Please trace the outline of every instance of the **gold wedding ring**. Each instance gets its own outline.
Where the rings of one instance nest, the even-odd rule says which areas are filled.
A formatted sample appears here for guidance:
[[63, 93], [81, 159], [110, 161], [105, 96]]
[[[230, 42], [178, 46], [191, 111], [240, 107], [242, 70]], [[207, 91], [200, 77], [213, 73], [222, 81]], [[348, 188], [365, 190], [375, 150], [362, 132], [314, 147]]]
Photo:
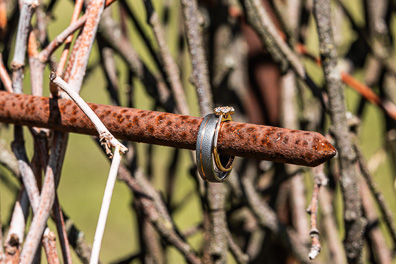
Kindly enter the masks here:
[[223, 107], [218, 107], [214, 109], [215, 113], [215, 114], [218, 118], [218, 120], [215, 131], [213, 146], [213, 154], [215, 162], [216, 165], [219, 170], [223, 172], [227, 172], [231, 170], [233, 167], [235, 156], [227, 156], [227, 162], [225, 166], [223, 166], [220, 156], [218, 152], [217, 147], [218, 136], [221, 126], [222, 122], [232, 121], [232, 119], [231, 115], [235, 113], [235, 109], [232, 107], [227, 106]]
[[230, 121], [232, 120], [231, 116], [235, 111], [233, 107], [219, 107], [215, 109], [215, 113], [209, 114], [205, 116], [199, 128], [196, 146], [196, 154], [197, 168], [202, 178], [203, 179], [210, 182], [222, 182], [229, 176], [233, 167], [235, 156], [231, 156], [219, 154], [217, 148], [217, 143], [219, 132], [221, 128], [221, 123]]

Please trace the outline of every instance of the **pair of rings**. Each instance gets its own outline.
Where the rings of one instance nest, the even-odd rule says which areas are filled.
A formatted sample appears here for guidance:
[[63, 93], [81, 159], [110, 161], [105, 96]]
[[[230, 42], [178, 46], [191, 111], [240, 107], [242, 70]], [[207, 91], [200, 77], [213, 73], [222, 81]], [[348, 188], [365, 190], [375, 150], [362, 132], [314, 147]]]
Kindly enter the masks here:
[[199, 128], [196, 146], [196, 156], [197, 166], [199, 173], [204, 180], [211, 182], [222, 182], [228, 177], [233, 167], [235, 156], [222, 155], [218, 153], [217, 146], [218, 137], [222, 122], [232, 121], [231, 115], [235, 112], [234, 107], [218, 107], [214, 109], [216, 112], [205, 116]]

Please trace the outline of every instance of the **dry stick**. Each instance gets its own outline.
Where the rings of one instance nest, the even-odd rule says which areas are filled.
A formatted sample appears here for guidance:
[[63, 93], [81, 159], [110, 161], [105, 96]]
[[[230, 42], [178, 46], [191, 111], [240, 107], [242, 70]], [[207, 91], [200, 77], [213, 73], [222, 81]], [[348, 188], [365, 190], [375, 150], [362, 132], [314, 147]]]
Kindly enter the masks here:
[[[301, 241], [307, 241], [308, 227], [308, 223], [304, 213], [305, 205], [305, 190], [303, 173], [298, 171], [297, 167], [289, 165], [286, 165], [286, 172], [290, 175], [296, 174], [289, 180], [290, 188], [290, 192], [289, 196], [291, 205], [292, 223]], [[281, 122], [282, 126], [291, 129], [299, 129], [298, 110], [297, 102], [296, 85], [297, 85], [295, 76], [292, 71], [288, 71], [282, 78], [281, 103], [282, 110]]]
[[200, 17], [196, 0], [181, 0], [182, 11], [184, 19], [185, 31], [192, 63], [192, 71], [191, 82], [196, 88], [200, 109], [202, 117], [213, 111], [213, 103], [210, 91], [210, 84], [206, 58], [203, 43], [202, 31]]
[[[347, 85], [352, 88], [356, 91], [367, 100], [375, 105], [377, 105], [384, 110], [387, 115], [392, 118], [396, 120], [396, 105], [392, 102], [386, 99], [382, 99], [374, 93], [372, 89], [363, 83], [359, 81], [351, 75], [343, 71], [340, 71], [341, 76], [341, 80]], [[304, 45], [297, 45], [296, 50], [301, 54], [306, 56], [310, 59], [314, 61], [321, 67], [321, 60], [315, 56], [309, 53]]]
[[319, 231], [317, 225], [317, 220], [319, 200], [319, 192], [322, 185], [325, 186], [327, 185], [327, 179], [324, 173], [324, 165], [322, 164], [314, 169], [314, 183], [312, 195], [311, 202], [307, 210], [310, 215], [310, 222], [311, 228], [310, 232], [311, 240], [311, 246], [309, 254], [310, 261], [311, 260], [315, 259], [321, 250], [321, 246], [319, 238]]
[[18, 29], [15, 44], [15, 51], [11, 66], [13, 73], [13, 88], [15, 93], [22, 93], [22, 85], [24, 65], [26, 50], [26, 46], [30, 29], [30, 21], [35, 9], [39, 4], [37, 0], [25, 0], [22, 7], [18, 25]]
[[243, 252], [239, 246], [234, 240], [232, 237], [232, 235], [227, 227], [225, 230], [228, 243], [230, 250], [237, 262], [241, 264], [244, 264], [249, 262], [249, 256]]
[[[86, 14], [82, 16], [78, 19], [74, 21], [73, 19], [75, 14], [79, 10], [75, 10], [79, 7], [76, 4], [75, 8], [76, 8], [73, 12], [73, 14], [72, 23], [53, 40], [40, 52], [39, 57], [42, 62], [47, 62], [52, 53], [61, 45], [66, 42], [69, 38], [75, 31], [83, 26], [87, 20], [87, 14]], [[115, 1], [111, 1], [107, 0], [106, 3], [106, 7], [107, 7]], [[58, 65], [58, 69], [60, 69], [62, 65], [60, 62]], [[58, 72], [57, 70], [57, 74], [60, 75]]]
[[307, 257], [308, 255], [308, 251], [306, 247], [301, 242], [297, 236], [297, 234], [291, 230], [286, 228], [283, 224], [279, 222], [274, 211], [263, 201], [256, 191], [253, 183], [253, 179], [250, 178], [250, 176], [246, 176], [241, 179], [244, 192], [246, 196], [249, 207], [257, 218], [258, 222], [263, 228], [271, 231], [282, 243], [287, 249], [291, 251], [294, 256], [302, 263], [310, 263]]
[[306, 72], [304, 67], [301, 61], [285, 42], [273, 23], [270, 16], [265, 8], [262, 3], [258, 0], [240, 0], [246, 11], [247, 20], [248, 22], [258, 34], [261, 40], [265, 47], [270, 53], [274, 59], [279, 65], [282, 71], [286, 71], [290, 66], [300, 79], [306, 80]]
[[[83, 76], [84, 76], [90, 52], [100, 16], [103, 11], [104, 6], [104, 2], [100, 1], [92, 1], [87, 9], [87, 17], [84, 29], [77, 40], [70, 59], [65, 75], [67, 79], [70, 77], [73, 81], [74, 88], [77, 92], [81, 88]], [[56, 176], [56, 181], [59, 181], [61, 168], [66, 150], [68, 135], [63, 133], [54, 133], [54, 140], [57, 144], [53, 144], [50, 160], [53, 160], [52, 166], [52, 170], [47, 169], [46, 178], [52, 176], [52, 181]], [[53, 204], [55, 195], [55, 188], [53, 188], [52, 193], [48, 194], [50, 198], [49, 203]], [[49, 216], [45, 215], [42, 218], [37, 220], [37, 225], [41, 226], [41, 221], [46, 222]], [[51, 185], [49, 180], [47, 186]], [[50, 175], [51, 172], [55, 174]], [[46, 186], [44, 184], [43, 190]], [[54, 93], [56, 91], [50, 91]]]
[[0, 165], [1, 165], [11, 172], [11, 174], [17, 178], [17, 179], [21, 179], [21, 177], [20, 172], [18, 167], [18, 163], [15, 157], [12, 152], [7, 149], [6, 145], [6, 141], [2, 139], [0, 139]]
[[173, 222], [160, 195], [147, 180], [140, 168], [135, 173], [135, 177], [133, 177], [126, 167], [121, 164], [119, 171], [119, 179], [127, 184], [127, 185], [133, 192], [136, 198], [141, 200], [143, 211], [154, 226], [159, 234], [163, 237], [163, 239], [180, 251], [186, 259], [188, 263], [202, 263], [192, 247], [180, 236], [176, 226]]
[[[33, 211], [35, 215], [38, 213], [38, 209], [40, 201], [40, 197], [35, 176], [26, 156], [25, 148], [23, 142], [23, 138], [20, 138], [12, 143], [12, 148], [14, 153], [18, 160], [19, 167], [21, 172], [23, 182], [25, 187], [24, 187], [27, 194]], [[47, 246], [49, 245], [44, 244], [45, 250], [47, 257], [52, 254], [53, 250]]]
[[[105, 0], [98, 0], [90, 3], [87, 9], [87, 20], [85, 25], [80, 36], [81, 38], [81, 44], [76, 52], [76, 60], [72, 67], [70, 71], [70, 77], [68, 83], [72, 88], [75, 92], [79, 93], [83, 80], [85, 73], [86, 67], [88, 64], [88, 60], [96, 34], [101, 16], [103, 12], [105, 4]], [[84, 71], [81, 73], [82, 69]]]
[[40, 198], [40, 202], [37, 211], [34, 216], [32, 221], [31, 226], [26, 239], [25, 245], [22, 251], [21, 256], [20, 263], [27, 264], [32, 262], [36, 251], [38, 249], [39, 243], [47, 222], [55, 197], [55, 176], [57, 173], [57, 166], [58, 160], [60, 156], [60, 148], [63, 143], [57, 135], [60, 132], [54, 132], [54, 140], [50, 158], [49, 163], [46, 169], [45, 176]]
[[368, 169], [362, 153], [359, 147], [355, 144], [355, 150], [357, 155], [357, 159], [360, 170], [366, 182], [369, 187], [370, 191], [374, 198], [384, 218], [386, 226], [390, 234], [393, 244], [393, 251], [396, 252], [396, 228], [394, 224], [394, 218], [391, 210], [387, 203], [385, 198], [375, 182], [372, 177]]
[[346, 263], [346, 258], [341, 240], [335, 217], [335, 211], [333, 205], [333, 203], [329, 189], [323, 188], [320, 193], [319, 201], [320, 203], [322, 219], [322, 225], [325, 232], [326, 239], [326, 243], [329, 251], [330, 261], [331, 263], [344, 264]]
[[171, 54], [168, 46], [166, 42], [165, 37], [164, 31], [160, 23], [158, 15], [155, 11], [152, 4], [151, 0], [144, 0], [144, 4], [145, 4], [148, 23], [152, 26], [153, 32], [160, 50], [160, 55], [161, 61], [171, 87], [173, 95], [176, 101], [176, 104], [180, 113], [184, 115], [189, 115], [189, 108], [187, 104], [187, 101], [180, 78], [180, 73], [178, 67]]
[[368, 243], [371, 248], [370, 252], [374, 254], [373, 258], [380, 264], [392, 264], [392, 255], [390, 249], [387, 244], [384, 235], [381, 231], [380, 224], [380, 220], [377, 214], [377, 209], [374, 204], [370, 196], [370, 192], [369, 188], [365, 182], [361, 179], [360, 183], [361, 187], [362, 205], [365, 217], [367, 218], [368, 223], [368, 227], [366, 232], [366, 236], [368, 236], [369, 243]]
[[[387, 50], [381, 45], [376, 46], [372, 45], [372, 41], [368, 39], [367, 35], [363, 28], [356, 24], [351, 14], [346, 8], [342, 1], [338, 0], [336, 0], [337, 4], [342, 8], [342, 10], [352, 25], [352, 27], [364, 41], [365, 43], [369, 48], [371, 53], [374, 57], [377, 60], [394, 76], [396, 76], [396, 68], [394, 65], [392, 57], [388, 52], [383, 52]], [[375, 36], [370, 36], [373, 37], [375, 41], [376, 40], [376, 36], [374, 35]], [[380, 44], [377, 40], [376, 43]]]
[[348, 261], [350, 263], [359, 263], [362, 257], [363, 239], [362, 235], [365, 223], [362, 217], [361, 206], [361, 198], [358, 191], [356, 171], [354, 165], [354, 160], [355, 156], [347, 125], [344, 92], [339, 71], [337, 67], [337, 54], [333, 38], [333, 33], [331, 17], [330, 0], [314, 0], [314, 13], [317, 25], [319, 40], [319, 48], [322, 60], [323, 69], [326, 82], [326, 89], [329, 97], [330, 111], [330, 115], [334, 128], [334, 136], [339, 152], [341, 190], [343, 195], [344, 211], [345, 235], [344, 244]]
[[70, 86], [53, 72], [51, 72], [50, 80], [70, 96], [71, 98], [90, 119], [94, 123], [99, 135], [101, 143], [105, 145], [107, 155], [111, 157], [112, 155], [110, 147], [114, 147], [115, 151], [107, 183], [97, 226], [95, 234], [94, 243], [90, 263], [93, 264], [98, 262], [100, 249], [107, 217], [109, 209], [112, 193], [114, 186], [118, 168], [121, 160], [120, 154], [119, 152], [125, 153], [128, 149], [124, 146], [111, 134], [92, 110], [78, 94], [79, 93], [74, 92]]
[[[30, 21], [36, 7], [37, 7], [38, 3], [37, 1], [31, 1], [27, 0], [24, 1], [21, 9], [21, 13], [19, 19], [18, 28], [15, 45], [15, 51], [11, 66], [13, 72], [12, 81], [13, 91], [16, 93], [21, 94], [23, 89], [23, 81], [24, 63], [26, 50], [26, 46], [30, 29]], [[14, 138], [17, 143], [21, 149], [21, 151], [26, 158], [26, 152], [23, 143], [23, 134], [22, 127], [18, 126], [15, 126], [14, 133]], [[22, 177], [31, 171], [30, 165], [28, 164], [27, 159], [23, 160], [19, 160], [17, 156], [19, 166]], [[19, 237], [14, 236], [11, 234], [12, 239], [10, 239], [14, 245], [18, 244], [18, 248], [23, 240], [23, 234]], [[26, 223], [19, 222], [20, 228], [24, 228]], [[19, 255], [19, 247], [14, 254]], [[31, 175], [35, 182], [34, 176], [32, 172]], [[26, 188], [30, 188], [30, 186], [26, 186]], [[38, 190], [37, 193], [38, 196]]]
[[240, 0], [241, 3], [245, 8], [246, 17], [249, 24], [256, 32], [260, 38], [261, 42], [270, 53], [275, 62], [277, 62], [281, 70], [285, 71], [290, 67], [299, 79], [303, 80], [311, 90], [314, 95], [321, 101], [322, 105], [326, 108], [326, 104], [321, 91], [313, 82], [307, 73], [302, 62], [299, 58], [283, 40], [283, 38], [271, 20], [271, 17], [265, 7], [260, 0]]
[[99, 36], [103, 37], [108, 45], [114, 49], [122, 58], [136, 77], [142, 81], [149, 95], [151, 95], [157, 103], [163, 107], [168, 112], [174, 112], [174, 105], [168, 89], [166, 87], [164, 83], [159, 77], [152, 74], [146, 65], [139, 59], [138, 55], [126, 38], [122, 36], [121, 29], [110, 16], [105, 16], [101, 21], [99, 26], [100, 28]]
[[107, 182], [105, 191], [103, 197], [102, 205], [96, 230], [94, 239], [91, 257], [90, 264], [97, 264], [99, 260], [99, 255], [103, 236], [106, 222], [111, 200], [112, 195], [119, 166], [121, 161], [121, 157], [120, 153], [122, 144], [121, 146], [120, 144], [115, 146], [114, 155], [111, 166]]
[[[200, 17], [196, 0], [181, 0], [181, 4], [184, 21], [185, 31], [191, 58], [192, 66], [192, 70], [191, 83], [195, 86], [199, 104], [201, 116], [205, 116], [213, 111], [213, 103], [210, 85], [207, 62], [205, 55]], [[215, 263], [222, 263], [226, 261], [227, 257], [227, 248], [228, 248], [226, 236], [226, 215], [224, 211], [226, 190], [224, 184], [208, 183], [207, 188], [207, 195], [208, 213], [204, 217], [204, 228], [205, 232], [209, 232], [208, 236], [208, 256], [206, 256], [206, 249], [204, 253], [204, 258], [210, 258], [209, 261]]]
[[[20, 252], [20, 248], [23, 241], [26, 220], [28, 216], [29, 210], [29, 203], [28, 198], [26, 192], [24, 188], [22, 188], [19, 194], [18, 199], [15, 204], [7, 236], [4, 244], [5, 248], [5, 263], [18, 263]], [[3, 244], [0, 245], [2, 248]]]
[[58, 197], [56, 195], [53, 210], [53, 215], [56, 225], [59, 238], [61, 245], [63, 260], [65, 264], [72, 264], [71, 252], [70, 251], [69, 240], [67, 236], [67, 233], [64, 221], [62, 210], [59, 203]]
[[30, 71], [31, 91], [32, 95], [41, 96], [43, 95], [43, 79], [45, 64], [38, 59], [38, 51], [36, 35], [35, 35], [34, 31], [31, 31], [29, 35], [28, 46], [28, 55]]
[[[57, 75], [62, 76], [63, 70], [66, 64], [66, 62], [69, 52], [72, 40], [73, 40], [73, 34], [70, 34], [67, 38], [64, 43], [65, 44], [64, 49], [60, 58], [56, 73]], [[79, 15], [82, 9], [83, 4], [85, 0], [77, 0], [75, 3], [73, 12], [70, 24], [72, 24], [77, 21]]]
[[5, 88], [8, 92], [13, 92], [12, 83], [11, 78], [10, 78], [6, 69], [4, 65], [3, 60], [1, 53], [0, 54], [0, 79], [2, 82]]
[[71, 24], [56, 37], [40, 52], [38, 56], [39, 58], [43, 63], [48, 61], [50, 57], [57, 48], [64, 43], [65, 40], [77, 30], [82, 27], [85, 23], [88, 15], [84, 15], [76, 21], [75, 22]]
[[47, 227], [44, 232], [43, 239], [43, 244], [47, 258], [48, 263], [51, 264], [60, 264], [56, 249], [56, 238], [55, 234], [51, 231], [50, 231], [48, 227]]
[[82, 263], [87, 264], [88, 264], [91, 257], [91, 250], [86, 241], [85, 242], [85, 237], [84, 233], [77, 228], [71, 219], [68, 218], [62, 210], [62, 214], [65, 219], [65, 223], [66, 231], [70, 243], [74, 249], [76, 254]]
[[[113, 105], [121, 105], [119, 91], [119, 86], [117, 80], [118, 77], [116, 63], [113, 50], [110, 48], [105, 46], [102, 42], [98, 40], [99, 50], [101, 58], [101, 64], [105, 74], [105, 76], [107, 80], [107, 89], [110, 95]], [[105, 11], [104, 15], [105, 15], [107, 11]]]

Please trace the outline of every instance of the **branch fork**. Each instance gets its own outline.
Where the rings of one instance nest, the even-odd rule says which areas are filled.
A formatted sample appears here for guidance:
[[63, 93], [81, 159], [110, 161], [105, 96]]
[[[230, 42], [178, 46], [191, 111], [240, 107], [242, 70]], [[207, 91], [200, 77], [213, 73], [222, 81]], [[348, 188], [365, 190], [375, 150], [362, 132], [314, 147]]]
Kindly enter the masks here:
[[109, 131], [101, 121], [98, 117], [88, 105], [79, 95], [79, 94], [73, 91], [69, 84], [65, 82], [62, 78], [56, 75], [55, 71], [52, 71], [49, 78], [50, 78], [51, 83], [56, 85], [70, 96], [70, 97], [79, 107], [87, 116], [93, 123], [98, 132], [100, 139], [101, 145], [103, 145], [106, 151], [106, 153], [110, 159], [114, 156], [111, 150], [111, 147], [115, 148], [119, 145], [119, 151], [123, 154], [129, 150], [115, 138]]

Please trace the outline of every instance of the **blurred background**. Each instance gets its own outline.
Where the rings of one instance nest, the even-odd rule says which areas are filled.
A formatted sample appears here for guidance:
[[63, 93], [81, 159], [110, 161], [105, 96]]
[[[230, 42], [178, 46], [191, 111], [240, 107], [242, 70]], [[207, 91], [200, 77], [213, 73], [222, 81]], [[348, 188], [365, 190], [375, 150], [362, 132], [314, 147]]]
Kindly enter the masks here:
[[[255, 32], [245, 21], [243, 10], [237, 1], [199, 1], [208, 66], [214, 105], [233, 105], [237, 110], [234, 121], [308, 130], [328, 134], [330, 122], [319, 101], [303, 81], [295, 80], [291, 104], [285, 99], [284, 74], [261, 43]], [[340, 69], [352, 75], [357, 81], [367, 84], [383, 101], [395, 100], [395, 77], [392, 72], [395, 46], [393, 39], [396, 32], [394, 20], [395, 2], [379, 1], [385, 5], [383, 15], [386, 30], [375, 28], [370, 23], [374, 10], [380, 8], [374, 1], [366, 0], [341, 1], [332, 1], [332, 14]], [[88, 135], [71, 134], [62, 171], [61, 181], [58, 190], [58, 198], [65, 212], [79, 229], [83, 231], [88, 245], [92, 244], [110, 163], [94, 139]], [[139, 143], [129, 143], [136, 149], [136, 166], [143, 170], [156, 190], [160, 191], [172, 211], [171, 216], [182, 233], [203, 223], [201, 199], [195, 179], [190, 175], [194, 167], [190, 158], [190, 151]], [[373, 177], [393, 213], [396, 213], [395, 184], [395, 122], [383, 108], [369, 102], [355, 89], [344, 83], [347, 110], [354, 118], [350, 118], [352, 130], [356, 136]], [[103, 241], [100, 258], [103, 263], [144, 263], [139, 256], [130, 261], [122, 261], [140, 253], [142, 245], [133, 194], [123, 182], [116, 182]], [[265, 161], [246, 161], [238, 159], [235, 171], [230, 177], [239, 177], [245, 163], [253, 163], [253, 173], [257, 180], [257, 188], [285, 225], [294, 226], [290, 210], [294, 198], [289, 195], [281, 202], [282, 192], [289, 192], [293, 184], [290, 176], [298, 172], [306, 209], [311, 198], [313, 182], [312, 170], [304, 167], [276, 164]], [[312, 1], [297, 1], [300, 9], [296, 33], [284, 32], [285, 23], [293, 23], [284, 12], [294, 1], [261, 1], [270, 12], [279, 30], [291, 45], [301, 44], [304, 48], [300, 56], [314, 84], [323, 91], [324, 83], [323, 70], [312, 57], [319, 58], [318, 39], [315, 22], [312, 12]], [[154, 0], [153, 5], [165, 30], [165, 39], [178, 66], [191, 116], [201, 116], [195, 88], [191, 83], [191, 60], [184, 32], [180, 2], [173, 0]], [[117, 1], [106, 10], [113, 19], [125, 27], [128, 39], [148, 69], [157, 76], [163, 74], [141, 34], [140, 29], [158, 57], [158, 47], [152, 28], [147, 22], [146, 9], [143, 1]], [[144, 84], [132, 75], [128, 65], [118, 53], [114, 52], [120, 104], [140, 109], [166, 111], [146, 90]], [[81, 92], [84, 101], [102, 104], [113, 104], [103, 66], [102, 47], [95, 41]], [[69, 25], [74, 5], [74, 1], [39, 1], [47, 26], [48, 40], [52, 40]], [[0, 209], [3, 234], [6, 234], [12, 211], [21, 184], [6, 167], [0, 165]], [[249, 231], [249, 222], [237, 220], [238, 212], [245, 205], [231, 194], [226, 206], [230, 229], [243, 250], [248, 251], [248, 235], [260, 227], [253, 221]], [[15, 36], [6, 30], [16, 30], [17, 1], [0, 1], [7, 5], [6, 14], [8, 21], [7, 28], [0, 28], [0, 48], [6, 68], [10, 70]], [[326, 171], [330, 178], [328, 187], [334, 195], [332, 203], [340, 241], [343, 237], [342, 200], [337, 179], [337, 168], [331, 169], [332, 164], [326, 164]], [[11, 150], [10, 144], [13, 139], [12, 125], [0, 124], [0, 148]], [[167, 263], [185, 263], [183, 256], [173, 247], [162, 243]], [[327, 246], [327, 235], [321, 232], [322, 251], [318, 258], [323, 263], [331, 263], [332, 257]], [[203, 233], [200, 229], [186, 239], [199, 252], [204, 244]], [[389, 248], [395, 247], [382, 219], [381, 213], [375, 205], [378, 215], [378, 224]], [[262, 251], [258, 250], [250, 262], [261, 263], [266, 259], [259, 252], [268, 252], [268, 245], [262, 242]], [[25, 129], [26, 148], [30, 159], [33, 154], [33, 141], [29, 131]], [[49, 75], [51, 66], [47, 64], [44, 75], [44, 96], [49, 96]], [[371, 254], [369, 244], [364, 251], [365, 263], [382, 263]], [[30, 94], [30, 67], [25, 67], [24, 92]], [[372, 49], [382, 55], [391, 64], [388, 68], [380, 66]], [[279, 259], [269, 258], [267, 263], [298, 263], [282, 257]], [[122, 2], [126, 2], [136, 21], [131, 20]], [[61, 56], [62, 47], [51, 56], [55, 62]], [[305, 213], [304, 223], [309, 232], [309, 215]], [[238, 261], [228, 252], [228, 261], [233, 264]], [[295, 122], [285, 123], [288, 115], [294, 115]], [[171, 196], [167, 185], [169, 179], [173, 182]], [[81, 262], [72, 249], [73, 261]], [[49, 227], [56, 231], [53, 221], [48, 221]], [[37, 25], [37, 16], [33, 16], [32, 26]], [[99, 27], [99, 35], [103, 37], [105, 29]], [[310, 242], [309, 233], [306, 233], [306, 243]], [[45, 12], [52, 3], [51, 12]], [[319, 222], [324, 215], [319, 213]], [[294, 25], [287, 25], [290, 30]]]

